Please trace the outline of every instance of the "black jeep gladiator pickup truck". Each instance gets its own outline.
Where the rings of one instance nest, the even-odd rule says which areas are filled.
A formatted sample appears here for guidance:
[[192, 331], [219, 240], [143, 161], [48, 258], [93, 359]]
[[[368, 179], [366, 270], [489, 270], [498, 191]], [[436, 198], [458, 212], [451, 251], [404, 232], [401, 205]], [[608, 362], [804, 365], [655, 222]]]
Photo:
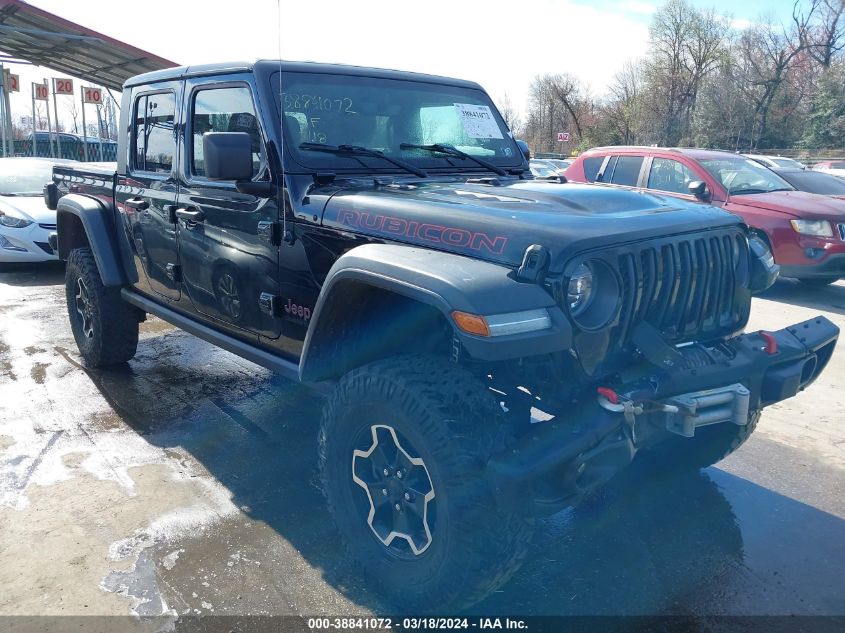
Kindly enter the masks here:
[[150, 313], [246, 359], [328, 392], [318, 438], [323, 488], [341, 536], [362, 572], [405, 606], [448, 609], [474, 602], [506, 581], [523, 557], [534, 518], [569, 506], [636, 459], [657, 459], [661, 467], [699, 468], [720, 460], [750, 436], [764, 407], [794, 395], [815, 380], [832, 355], [839, 329], [821, 317], [775, 332], [744, 333], [753, 293], [771, 285], [778, 272], [768, 252], [736, 217], [715, 208], [618, 188], [533, 180], [525, 157], [487, 94], [476, 83], [410, 73], [322, 64], [261, 61], [170, 69], [136, 77], [124, 84], [117, 169], [58, 167], [44, 195], [58, 212], [57, 251], [67, 261], [66, 288], [69, 319], [83, 360], [93, 368], [125, 363], [136, 353], [139, 323]]

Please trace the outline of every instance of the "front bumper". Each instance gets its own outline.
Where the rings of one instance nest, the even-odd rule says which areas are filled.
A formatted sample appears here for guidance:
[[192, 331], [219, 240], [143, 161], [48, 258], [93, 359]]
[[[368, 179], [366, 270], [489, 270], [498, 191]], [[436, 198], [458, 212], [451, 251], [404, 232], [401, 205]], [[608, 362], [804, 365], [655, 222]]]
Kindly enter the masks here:
[[845, 277], [845, 254], [835, 254], [829, 256], [822, 260], [817, 264], [804, 265], [794, 264], [781, 265], [781, 276], [800, 279], [804, 278], [809, 279], [815, 278], [838, 277], [842, 278]]
[[[826, 318], [818, 317], [774, 332], [759, 332], [741, 335], [710, 347], [694, 346], [674, 348], [665, 343], [650, 346], [645, 362], [624, 372], [625, 383], [605, 385], [627, 404], [628, 412], [607, 410], [603, 398], [588, 394], [569, 414], [536, 425], [513, 446], [490, 458], [488, 471], [498, 499], [506, 506], [516, 505], [533, 514], [546, 514], [560, 509], [607, 480], [629, 463], [639, 449], [655, 444], [673, 434], [691, 436], [698, 425], [715, 423], [744, 423], [747, 413], [794, 396], [813, 382], [830, 361], [840, 330]], [[729, 411], [721, 418], [713, 408], [705, 410], [701, 403], [708, 403]]]

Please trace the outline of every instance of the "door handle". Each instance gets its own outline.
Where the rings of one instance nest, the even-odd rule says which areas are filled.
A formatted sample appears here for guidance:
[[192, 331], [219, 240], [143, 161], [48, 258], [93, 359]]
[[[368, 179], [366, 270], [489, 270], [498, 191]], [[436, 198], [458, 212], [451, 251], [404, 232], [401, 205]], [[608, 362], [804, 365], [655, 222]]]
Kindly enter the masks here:
[[176, 217], [190, 223], [198, 223], [204, 221], [205, 217], [202, 211], [192, 207], [177, 209], [175, 212]]
[[137, 211], [141, 211], [149, 209], [149, 202], [145, 200], [138, 198], [130, 198], [132, 199], [127, 199], [124, 203], [125, 206]]

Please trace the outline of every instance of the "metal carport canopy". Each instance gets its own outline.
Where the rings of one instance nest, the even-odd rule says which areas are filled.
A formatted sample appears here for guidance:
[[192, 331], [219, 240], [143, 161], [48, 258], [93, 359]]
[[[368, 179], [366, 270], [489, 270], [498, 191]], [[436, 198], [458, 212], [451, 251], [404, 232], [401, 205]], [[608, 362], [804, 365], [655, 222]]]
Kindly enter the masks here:
[[[146, 72], [177, 66], [178, 64], [69, 21], [19, 0], [0, 0], [0, 51], [14, 57], [70, 75], [110, 89], [121, 90], [123, 84], [129, 77]], [[0, 62], [14, 60], [0, 56]], [[68, 8], [77, 4], [69, 3]]]

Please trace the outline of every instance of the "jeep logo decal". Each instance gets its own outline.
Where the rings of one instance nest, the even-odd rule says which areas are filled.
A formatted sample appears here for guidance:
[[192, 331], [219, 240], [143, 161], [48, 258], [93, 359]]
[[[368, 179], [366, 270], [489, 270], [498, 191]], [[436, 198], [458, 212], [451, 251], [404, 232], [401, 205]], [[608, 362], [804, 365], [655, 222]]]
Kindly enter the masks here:
[[309, 321], [311, 317], [311, 309], [307, 307], [293, 303], [289, 298], [287, 303], [284, 307], [284, 311], [292, 316], [304, 319], [305, 321]]
[[433, 243], [479, 251], [486, 251], [492, 254], [501, 255], [507, 242], [507, 236], [492, 236], [483, 232], [476, 232], [457, 227], [450, 227], [437, 224], [419, 222], [391, 216], [356, 211], [348, 209], [340, 209], [337, 215], [337, 222], [343, 226], [386, 235], [403, 236]]

